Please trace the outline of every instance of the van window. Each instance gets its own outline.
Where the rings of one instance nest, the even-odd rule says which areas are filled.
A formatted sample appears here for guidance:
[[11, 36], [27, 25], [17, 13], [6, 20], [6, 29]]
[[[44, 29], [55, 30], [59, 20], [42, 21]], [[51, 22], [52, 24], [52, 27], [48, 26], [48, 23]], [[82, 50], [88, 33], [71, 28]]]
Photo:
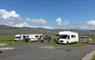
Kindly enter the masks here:
[[18, 38], [22, 38], [20, 37], [15, 37]]
[[40, 36], [36, 36], [34, 37], [38, 37]]
[[26, 38], [26, 36], [23, 36], [23, 38]]
[[29, 36], [26, 37], [29, 38]]
[[69, 35], [61, 35], [60, 38], [65, 39], [70, 39]]
[[71, 38], [75, 38], [75, 35], [71, 35]]

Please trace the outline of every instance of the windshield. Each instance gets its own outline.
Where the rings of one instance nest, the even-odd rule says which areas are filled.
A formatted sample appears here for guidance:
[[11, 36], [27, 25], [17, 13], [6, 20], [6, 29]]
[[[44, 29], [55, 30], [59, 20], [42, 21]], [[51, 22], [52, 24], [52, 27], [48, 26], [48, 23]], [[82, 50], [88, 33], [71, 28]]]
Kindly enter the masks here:
[[18, 38], [22, 38], [20, 37], [15, 37]]
[[63, 39], [69, 39], [69, 35], [61, 35], [60, 38]]

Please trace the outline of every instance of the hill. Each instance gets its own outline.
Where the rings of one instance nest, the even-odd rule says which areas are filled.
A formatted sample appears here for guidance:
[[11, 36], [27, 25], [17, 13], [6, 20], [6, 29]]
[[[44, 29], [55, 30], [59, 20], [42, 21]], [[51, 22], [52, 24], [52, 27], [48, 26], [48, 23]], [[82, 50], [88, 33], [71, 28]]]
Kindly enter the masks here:
[[49, 33], [50, 30], [48, 29], [40, 28], [36, 28], [24, 27], [12, 27], [4, 25], [0, 25], [0, 34], [19, 34], [23, 33], [24, 34], [31, 33], [29, 34], [36, 33], [45, 33], [43, 34], [48, 33]]
[[65, 31], [63, 30], [68, 31], [73, 31], [77, 32], [81, 35], [93, 35], [94, 34], [95, 36], [95, 30], [77, 30], [69, 29], [71, 30], [59, 29], [51, 29], [53, 30], [41, 28], [37, 28], [23, 27], [12, 27], [4, 25], [0, 25], [0, 34], [23, 34], [21, 33], [26, 34], [32, 34], [36, 33], [47, 34], [56, 34], [60, 31]]

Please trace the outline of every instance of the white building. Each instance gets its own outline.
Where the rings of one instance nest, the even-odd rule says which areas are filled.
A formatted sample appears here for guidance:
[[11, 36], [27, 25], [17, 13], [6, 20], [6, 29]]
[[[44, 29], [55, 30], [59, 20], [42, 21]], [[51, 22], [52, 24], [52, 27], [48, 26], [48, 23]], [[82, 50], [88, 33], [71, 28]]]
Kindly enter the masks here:
[[65, 44], [70, 43], [74, 43], [79, 41], [79, 38], [78, 33], [69, 31], [63, 31], [59, 32], [59, 37], [60, 35], [58, 42], [59, 43], [64, 43]]

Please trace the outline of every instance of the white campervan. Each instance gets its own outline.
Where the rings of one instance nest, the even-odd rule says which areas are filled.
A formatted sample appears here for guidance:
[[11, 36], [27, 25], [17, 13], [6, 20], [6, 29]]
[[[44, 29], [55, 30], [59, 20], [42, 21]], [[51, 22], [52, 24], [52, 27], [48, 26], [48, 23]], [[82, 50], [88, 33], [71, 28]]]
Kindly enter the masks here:
[[79, 38], [78, 33], [69, 31], [62, 31], [60, 32], [59, 33], [60, 38], [59, 36], [59, 38], [58, 43], [64, 43], [65, 44], [78, 42], [79, 40]]
[[34, 41], [38, 41], [38, 39], [44, 34], [19, 34], [15, 35], [15, 41], [22, 41], [26, 40], [30, 42]]

